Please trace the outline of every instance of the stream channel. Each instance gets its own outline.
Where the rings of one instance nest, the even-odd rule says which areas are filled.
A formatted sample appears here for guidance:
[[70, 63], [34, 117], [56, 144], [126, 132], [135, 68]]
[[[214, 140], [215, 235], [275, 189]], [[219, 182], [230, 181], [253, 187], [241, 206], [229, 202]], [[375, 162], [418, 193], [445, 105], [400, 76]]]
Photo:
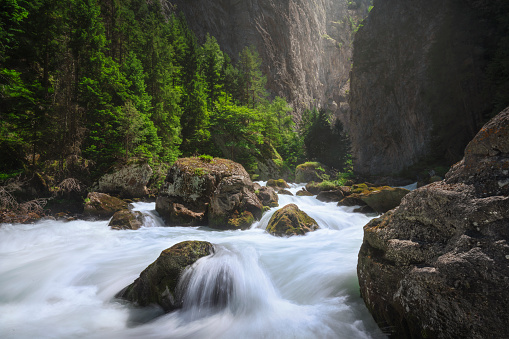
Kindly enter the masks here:
[[[362, 242], [363, 226], [372, 218], [352, 212], [353, 207], [339, 207], [334, 203], [323, 203], [312, 197], [279, 195], [280, 208], [293, 202], [318, 222], [320, 229], [305, 236], [282, 238], [270, 235], [264, 231], [271, 216], [278, 208], [273, 208], [247, 231], [219, 231], [204, 227], [164, 227], [155, 210], [155, 203], [135, 203], [133, 208], [147, 215], [144, 227], [135, 231], [116, 231], [109, 229], [107, 221], [76, 221], [66, 222], [47, 220], [30, 225], [0, 225], [0, 338], [52, 338], [242, 338], [310, 338], [385, 338], [369, 314], [360, 296], [356, 273], [357, 255]], [[186, 240], [204, 240], [216, 245], [216, 255], [200, 259], [195, 265], [198, 281], [189, 288], [183, 310], [161, 315], [157, 308], [137, 309], [114, 298], [116, 293], [134, 281], [147, 266], [158, 258], [162, 250]], [[206, 303], [219, 273], [226, 274], [229, 291], [221, 307], [207, 307]], [[303, 185], [292, 185], [291, 191], [295, 194]]]

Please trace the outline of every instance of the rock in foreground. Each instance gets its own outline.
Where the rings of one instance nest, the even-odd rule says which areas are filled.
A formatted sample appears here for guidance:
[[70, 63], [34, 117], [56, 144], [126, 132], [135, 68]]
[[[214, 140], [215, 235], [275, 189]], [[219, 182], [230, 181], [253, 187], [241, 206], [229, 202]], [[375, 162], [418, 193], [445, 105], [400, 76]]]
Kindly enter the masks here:
[[185, 269], [193, 264], [199, 259], [214, 253], [214, 249], [211, 243], [200, 241], [186, 241], [177, 244], [163, 251], [157, 260], [148, 266], [133, 283], [125, 288], [116, 295], [117, 298], [121, 298], [132, 302], [141, 307], [157, 304], [162, 307], [165, 312], [169, 312], [182, 307], [181, 295], [177, 290], [178, 283], [181, 276]]
[[298, 208], [296, 204], [288, 204], [274, 213], [270, 220], [266, 230], [269, 233], [276, 236], [282, 236], [303, 235], [308, 232], [314, 231], [319, 228], [319, 227], [316, 221]]
[[[444, 181], [433, 183], [413, 191], [404, 197], [399, 207], [372, 221], [364, 227], [364, 240], [359, 254], [358, 273], [362, 296], [368, 308], [382, 329], [390, 329], [396, 338], [509, 338], [509, 320], [507, 313], [509, 304], [509, 198], [502, 184], [509, 180], [509, 176], [500, 167], [508, 161], [508, 153], [502, 151], [509, 140], [508, 134], [509, 120], [506, 111], [489, 123], [468, 146], [464, 160], [452, 168]], [[470, 163], [472, 155], [478, 160], [478, 166]], [[478, 171], [479, 165], [484, 171]]]

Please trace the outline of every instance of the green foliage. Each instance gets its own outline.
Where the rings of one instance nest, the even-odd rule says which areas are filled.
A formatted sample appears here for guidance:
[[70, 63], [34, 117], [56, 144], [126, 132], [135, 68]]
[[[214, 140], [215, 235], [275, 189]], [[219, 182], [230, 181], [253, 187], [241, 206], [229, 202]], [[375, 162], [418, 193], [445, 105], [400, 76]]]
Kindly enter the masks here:
[[213, 156], [207, 155], [200, 155], [199, 158], [203, 161], [208, 163], [212, 163], [213, 161]]
[[266, 80], [261, 71], [261, 59], [254, 47], [246, 47], [239, 55], [235, 65], [221, 49], [215, 38], [208, 35], [201, 46], [182, 15], [164, 12], [160, 1], [131, 0], [121, 1], [87, 0], [5, 0], [0, 3], [0, 97], [2, 109], [0, 113], [0, 156], [8, 160], [0, 162], [0, 173], [14, 173], [29, 168], [48, 168], [64, 177], [84, 168], [94, 176], [99, 176], [120, 162], [129, 162], [131, 158], [143, 159], [156, 166], [162, 162], [173, 163], [180, 155], [211, 154], [203, 161], [212, 161], [212, 156], [222, 156], [241, 162], [251, 171], [256, 170], [258, 159], [274, 159], [280, 167], [303, 159], [303, 144], [292, 120], [292, 109], [282, 97], [267, 101]]
[[347, 135], [343, 130], [342, 122], [337, 118], [334, 122], [331, 116], [324, 110], [319, 111], [315, 110], [304, 112], [300, 128], [300, 132], [303, 138], [306, 152], [308, 159], [317, 161], [339, 171], [344, 171], [349, 165], [348, 161], [351, 159], [350, 148], [350, 142]]

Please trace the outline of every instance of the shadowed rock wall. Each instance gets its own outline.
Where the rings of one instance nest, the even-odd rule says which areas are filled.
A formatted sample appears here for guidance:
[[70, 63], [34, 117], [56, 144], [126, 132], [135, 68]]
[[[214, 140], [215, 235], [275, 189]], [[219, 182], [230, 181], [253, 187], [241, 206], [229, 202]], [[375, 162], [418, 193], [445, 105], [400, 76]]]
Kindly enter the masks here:
[[482, 125], [484, 116], [493, 109], [493, 91], [487, 80], [486, 69], [497, 43], [495, 38], [497, 1], [483, 1], [435, 0], [417, 1], [397, 0], [387, 1], [375, 0], [373, 9], [355, 37], [351, 83], [351, 109], [346, 124], [352, 139], [355, 171], [363, 175], [387, 175], [394, 174], [424, 159], [452, 164], [461, 158], [465, 147]]
[[367, 14], [368, 0], [358, 0], [349, 5], [347, 0], [242, 0], [167, 0], [167, 3], [177, 6], [177, 11], [183, 11], [187, 18], [190, 27], [202, 41], [208, 32], [217, 39], [221, 47], [225, 51], [235, 60], [245, 46], [255, 45], [263, 61], [263, 71], [267, 78], [267, 86], [272, 95], [285, 97], [299, 113], [305, 107], [328, 107], [338, 114], [348, 109], [346, 94], [349, 86], [353, 32], [358, 22]]

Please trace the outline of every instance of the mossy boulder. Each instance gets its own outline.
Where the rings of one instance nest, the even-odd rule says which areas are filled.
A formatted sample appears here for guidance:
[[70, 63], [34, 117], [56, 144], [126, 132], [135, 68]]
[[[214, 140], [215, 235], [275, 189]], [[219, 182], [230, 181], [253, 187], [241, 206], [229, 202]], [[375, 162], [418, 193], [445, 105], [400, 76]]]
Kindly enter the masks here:
[[143, 225], [144, 221], [144, 217], [142, 213], [138, 211], [133, 211], [126, 209], [115, 213], [112, 218], [108, 225], [113, 229], [118, 230], [137, 230]]
[[309, 232], [314, 231], [320, 227], [315, 220], [299, 209], [297, 205], [293, 204], [288, 204], [274, 213], [269, 222], [266, 231], [271, 234], [277, 236], [284, 236], [303, 235]]
[[287, 182], [283, 179], [271, 179], [267, 181], [266, 185], [267, 187], [271, 187], [277, 190], [288, 188], [290, 188], [290, 187]]
[[128, 203], [118, 198], [111, 196], [107, 194], [95, 192], [90, 192], [85, 201], [84, 211], [83, 216], [100, 220], [107, 220], [113, 216], [117, 211], [123, 210], [128, 208]]
[[303, 189], [300, 190], [296, 192], [296, 195], [299, 196], [313, 196], [314, 194], [308, 191], [303, 188]]
[[273, 188], [271, 187], [265, 186], [263, 187], [259, 187], [259, 188], [255, 190], [255, 193], [262, 204], [264, 206], [273, 207], [277, 207], [279, 206], [278, 199], [279, 199], [277, 194]]
[[337, 185], [332, 182], [328, 181], [318, 182], [313, 181], [306, 184], [306, 190], [316, 195], [323, 191], [330, 191], [340, 189], [340, 186]]
[[318, 182], [324, 181], [323, 180], [324, 175], [328, 175], [328, 168], [324, 165], [318, 162], [306, 162], [306, 163], [298, 165], [295, 172], [295, 181], [298, 183], [305, 183], [313, 181]]
[[400, 204], [403, 197], [411, 191], [403, 188], [395, 188], [387, 186], [377, 187], [372, 187], [365, 184], [359, 184], [351, 186], [350, 194], [348, 195], [338, 203], [338, 206], [358, 206], [362, 207], [366, 206], [370, 207], [369, 209], [363, 208], [356, 211], [367, 213], [375, 212], [380, 213], [384, 213], [396, 207]]
[[[254, 193], [255, 189], [248, 174], [241, 165], [232, 161], [218, 158], [207, 159], [203, 158], [183, 158], [178, 160], [170, 169], [156, 201], [156, 210], [168, 226], [207, 226], [223, 228], [234, 215], [240, 215], [247, 210], [256, 218], [261, 217], [262, 205]], [[214, 207], [211, 206], [214, 199]]]
[[177, 244], [163, 251], [157, 259], [145, 269], [133, 283], [119, 292], [116, 297], [130, 301], [139, 306], [159, 305], [166, 313], [182, 307], [182, 293], [177, 290], [178, 284], [184, 270], [192, 265], [199, 259], [214, 253], [214, 248], [211, 243], [202, 241], [186, 241]]

